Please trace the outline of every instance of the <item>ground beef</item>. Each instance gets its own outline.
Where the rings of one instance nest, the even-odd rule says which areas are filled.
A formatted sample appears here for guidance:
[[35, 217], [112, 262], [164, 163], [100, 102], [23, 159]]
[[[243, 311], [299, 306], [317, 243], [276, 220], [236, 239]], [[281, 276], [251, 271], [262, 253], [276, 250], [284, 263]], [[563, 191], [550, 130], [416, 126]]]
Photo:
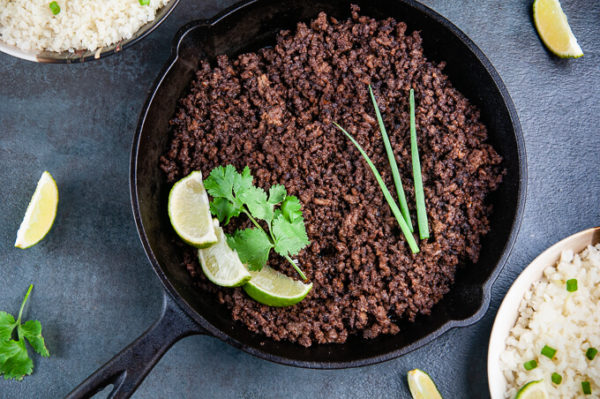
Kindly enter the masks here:
[[[290, 194], [301, 198], [310, 245], [296, 257], [314, 287], [305, 300], [292, 307], [278, 308], [264, 306], [247, 297], [241, 288], [227, 289], [210, 284], [200, 271], [193, 249], [185, 249], [184, 263], [200, 289], [212, 292], [230, 309], [233, 318], [255, 332], [277, 340], [287, 340], [307, 346], [317, 343], [343, 343], [352, 333], [367, 338], [400, 332], [396, 321], [405, 318], [412, 321], [419, 314], [427, 314], [451, 287], [457, 266], [477, 262], [481, 237], [488, 232], [490, 207], [484, 202], [487, 194], [498, 187], [502, 179], [501, 158], [485, 140], [487, 135], [476, 108], [452, 86], [442, 71], [445, 63], [435, 65], [424, 57], [419, 32], [408, 33], [406, 24], [393, 19], [377, 20], [358, 15], [358, 8], [353, 6], [351, 18], [341, 22], [322, 13], [309, 25], [299, 23], [295, 32], [281, 31], [274, 46], [236, 57], [218, 56], [214, 67], [204, 60], [172, 120], [171, 144], [159, 163], [171, 183], [198, 169], [206, 176], [215, 166], [232, 164], [239, 170], [248, 164], [258, 185], [266, 189], [274, 184], [284, 184]], [[393, 181], [368, 91], [368, 83], [373, 87], [396, 157], [416, 229], [409, 131], [409, 88], [415, 89], [417, 130], [431, 239], [419, 242], [421, 253], [412, 254], [369, 168], [352, 143], [331, 124], [335, 121], [347, 129], [368, 153], [393, 193]], [[272, 252], [268, 265], [291, 276], [298, 276], [282, 258]], [[241, 216], [225, 228], [230, 232], [249, 224]]]

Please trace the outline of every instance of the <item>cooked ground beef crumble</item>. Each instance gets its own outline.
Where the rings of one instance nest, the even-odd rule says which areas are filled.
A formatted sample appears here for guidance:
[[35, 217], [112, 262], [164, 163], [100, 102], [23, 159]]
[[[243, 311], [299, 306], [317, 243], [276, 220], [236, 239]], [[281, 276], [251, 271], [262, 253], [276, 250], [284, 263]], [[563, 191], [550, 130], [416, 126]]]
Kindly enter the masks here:
[[[502, 178], [501, 157], [486, 141], [487, 134], [477, 109], [455, 89], [442, 71], [445, 63], [433, 64], [424, 57], [419, 32], [406, 33], [406, 24], [393, 19], [377, 20], [361, 15], [354, 5], [351, 18], [341, 22], [322, 13], [308, 25], [299, 23], [295, 32], [281, 31], [275, 46], [235, 57], [218, 56], [215, 67], [204, 61], [171, 122], [172, 130], [169, 147], [159, 163], [171, 183], [198, 169], [206, 176], [215, 166], [233, 164], [239, 171], [248, 164], [258, 185], [266, 189], [274, 184], [284, 184], [290, 194], [301, 198], [310, 245], [296, 257], [314, 287], [305, 300], [290, 308], [266, 307], [247, 297], [242, 289], [217, 288], [202, 275], [194, 249], [185, 248], [184, 264], [200, 289], [212, 292], [231, 310], [232, 317], [253, 331], [276, 340], [287, 340], [307, 346], [317, 343], [344, 343], [351, 333], [367, 338], [398, 333], [397, 319], [413, 320], [419, 314], [427, 314], [451, 287], [457, 266], [478, 259], [481, 237], [488, 232], [490, 207], [484, 202], [487, 194], [497, 188]], [[392, 177], [366, 85], [372, 84], [398, 163], [415, 228], [416, 224], [410, 151], [408, 89], [415, 89], [417, 132], [431, 239], [419, 242], [421, 253], [412, 254], [368, 166], [349, 140], [331, 124], [335, 121], [347, 129], [362, 144], [393, 193]], [[293, 277], [298, 275], [282, 258], [272, 253], [268, 265]], [[225, 227], [228, 233], [249, 224], [242, 216]]]

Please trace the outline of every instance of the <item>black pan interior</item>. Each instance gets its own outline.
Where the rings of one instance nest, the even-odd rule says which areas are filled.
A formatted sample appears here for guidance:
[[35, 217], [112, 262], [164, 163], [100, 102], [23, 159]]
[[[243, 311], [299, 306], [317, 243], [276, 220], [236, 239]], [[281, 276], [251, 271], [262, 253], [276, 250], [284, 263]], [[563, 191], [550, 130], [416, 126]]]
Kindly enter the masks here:
[[372, 341], [353, 337], [344, 345], [318, 345], [308, 348], [285, 342], [277, 342], [251, 333], [242, 325], [232, 321], [229, 311], [212, 296], [193, 288], [187, 272], [180, 267], [181, 255], [173, 244], [173, 232], [166, 213], [167, 195], [170, 188], [158, 166], [160, 155], [165, 151], [169, 135], [168, 121], [173, 115], [179, 98], [185, 93], [200, 59], [214, 60], [215, 56], [224, 53], [232, 56], [274, 44], [277, 32], [282, 29], [293, 29], [298, 21], [307, 21], [323, 11], [338, 18], [348, 18], [350, 2], [341, 0], [289, 0], [285, 1], [259, 0], [236, 6], [211, 22], [196, 22], [183, 27], [174, 44], [174, 61], [168, 65], [158, 79], [140, 120], [132, 160], [132, 188], [134, 212], [146, 251], [164, 285], [191, 316], [213, 334], [240, 348], [264, 358], [297, 366], [328, 368], [359, 366], [393, 358], [420, 346], [454, 326], [469, 324], [479, 319], [487, 309], [491, 285], [505, 260], [519, 225], [524, 195], [522, 187], [525, 177], [525, 158], [520, 129], [514, 108], [502, 83], [487, 60], [463, 34], [436, 14], [422, 6], [410, 1], [352, 1], [360, 5], [362, 13], [377, 18], [393, 17], [406, 22], [409, 30], [421, 30], [426, 54], [430, 60], [447, 62], [446, 72], [455, 86], [480, 108], [483, 121], [489, 129], [489, 140], [503, 157], [507, 173], [499, 190], [488, 199], [495, 209], [491, 219], [492, 230], [484, 239], [480, 260], [477, 264], [468, 264], [458, 273], [455, 284], [441, 302], [433, 308], [431, 315], [419, 317], [415, 323], [400, 323], [401, 331], [397, 336], [382, 336]]

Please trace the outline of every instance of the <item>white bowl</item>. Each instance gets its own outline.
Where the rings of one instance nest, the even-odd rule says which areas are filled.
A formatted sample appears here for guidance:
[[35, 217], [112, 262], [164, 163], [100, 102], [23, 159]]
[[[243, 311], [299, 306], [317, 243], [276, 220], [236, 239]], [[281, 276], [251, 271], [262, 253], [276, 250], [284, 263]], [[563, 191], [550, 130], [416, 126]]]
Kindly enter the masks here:
[[488, 380], [490, 392], [492, 399], [505, 399], [506, 381], [500, 367], [500, 355], [505, 349], [505, 343], [511, 328], [515, 325], [518, 315], [519, 306], [525, 293], [533, 283], [541, 279], [544, 270], [547, 266], [555, 264], [563, 251], [569, 249], [576, 253], [580, 252], [590, 245], [594, 245], [600, 242], [600, 227], [595, 227], [572, 235], [553, 245], [542, 253], [529, 264], [517, 278], [507, 293], [497, 313], [490, 337], [488, 352]]
[[111, 45], [95, 50], [80, 50], [73, 52], [66, 51], [62, 52], [27, 50], [23, 50], [14, 46], [6, 44], [0, 40], [0, 52], [7, 54], [14, 57], [34, 62], [43, 63], [77, 63], [100, 59], [118, 52], [136, 43], [144, 38], [160, 25], [164, 21], [177, 5], [180, 0], [171, 0], [157, 11], [154, 20], [148, 22], [139, 28], [137, 32], [129, 39], [124, 39]]

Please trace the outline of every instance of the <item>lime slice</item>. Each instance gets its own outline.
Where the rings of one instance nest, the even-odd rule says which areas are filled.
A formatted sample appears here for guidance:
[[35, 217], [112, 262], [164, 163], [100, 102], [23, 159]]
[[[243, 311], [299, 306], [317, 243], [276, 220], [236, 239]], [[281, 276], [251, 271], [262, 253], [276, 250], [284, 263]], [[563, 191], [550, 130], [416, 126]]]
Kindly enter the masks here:
[[542, 382], [544, 380], [533, 381], [529, 382], [522, 387], [516, 394], [515, 399], [547, 399], [548, 395]]
[[561, 58], [578, 58], [584, 55], [576, 39], [569, 26], [566, 16], [562, 10], [559, 0], [536, 0], [533, 5], [533, 15], [535, 26], [540, 37], [549, 50]]
[[232, 250], [228, 245], [226, 241], [226, 237], [222, 229], [219, 225], [218, 220], [214, 219], [213, 221], [217, 239], [217, 243], [207, 248], [198, 250], [199, 260], [203, 271], [207, 278], [215, 284], [226, 287], [233, 287], [240, 286], [246, 283], [251, 277], [245, 265], [242, 264], [236, 251]]
[[49, 172], [44, 171], [38, 183], [35, 191], [29, 203], [23, 220], [17, 233], [17, 238], [15, 243], [15, 247], [25, 249], [30, 247], [36, 244], [43, 239], [50, 230], [53, 224], [56, 214], [59, 196], [56, 183]]
[[306, 285], [300, 281], [293, 279], [265, 265], [260, 272], [252, 271], [250, 273], [252, 277], [250, 281], [243, 287], [247, 294], [256, 301], [269, 306], [275, 306], [280, 307], [293, 305], [301, 301], [308, 293], [312, 288], [312, 283]]
[[425, 372], [419, 369], [414, 369], [408, 372], [407, 377], [409, 388], [413, 399], [443, 399], [437, 388], [435, 384], [429, 375]]
[[181, 239], [188, 244], [198, 248], [205, 248], [217, 242], [217, 237], [213, 225], [212, 218], [210, 213], [209, 202], [207, 194], [203, 184], [201, 172], [196, 171], [175, 183], [170, 192], [168, 202], [168, 212], [171, 223], [174, 229]]

